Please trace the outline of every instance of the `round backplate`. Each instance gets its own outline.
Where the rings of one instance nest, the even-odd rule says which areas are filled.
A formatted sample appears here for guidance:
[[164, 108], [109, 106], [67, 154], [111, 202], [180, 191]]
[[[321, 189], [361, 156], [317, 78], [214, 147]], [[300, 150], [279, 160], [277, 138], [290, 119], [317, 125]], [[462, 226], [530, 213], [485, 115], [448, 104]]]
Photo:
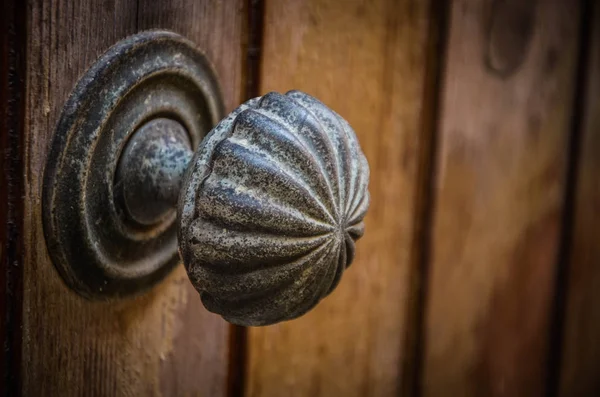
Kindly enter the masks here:
[[189, 140], [195, 150], [202, 139], [223, 116], [224, 108], [216, 76], [206, 57], [187, 40], [176, 34], [164, 31], [148, 31], [126, 38], [109, 49], [83, 76], [66, 104], [56, 129], [45, 171], [43, 193], [43, 218], [46, 241], [54, 265], [70, 287], [87, 298], [102, 299], [131, 295], [149, 287], [164, 277], [179, 261], [177, 250], [176, 211], [152, 225], [144, 225], [131, 221], [118, 203], [120, 184], [116, 172], [121, 152], [137, 128], [155, 118], [169, 118], [181, 124], [189, 135]]

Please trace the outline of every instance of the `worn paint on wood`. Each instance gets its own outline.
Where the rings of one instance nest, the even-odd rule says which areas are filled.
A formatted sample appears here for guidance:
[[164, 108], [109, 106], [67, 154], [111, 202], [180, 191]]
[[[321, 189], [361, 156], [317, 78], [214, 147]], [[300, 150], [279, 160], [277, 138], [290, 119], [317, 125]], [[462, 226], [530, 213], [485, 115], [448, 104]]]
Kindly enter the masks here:
[[242, 71], [242, 2], [198, 1], [164, 1], [160, 2], [120, 0], [106, 2], [53, 0], [32, 2], [29, 7], [27, 122], [26, 150], [25, 241], [26, 247], [25, 267], [23, 366], [24, 380], [23, 395], [98, 395], [150, 396], [192, 394], [218, 396], [226, 395], [229, 326], [221, 319], [205, 310], [181, 267], [152, 291], [136, 298], [110, 303], [88, 302], [72, 293], [61, 281], [47, 255], [41, 224], [40, 190], [47, 149], [60, 111], [76, 81], [103, 51], [122, 38], [139, 30], [151, 28], [171, 29], [196, 42], [212, 60], [220, 76], [226, 103], [229, 109], [239, 102]]
[[439, 133], [435, 202], [432, 227], [430, 274], [425, 320], [425, 351], [422, 384], [423, 396], [543, 396], [545, 391], [551, 307], [560, 233], [578, 42], [579, 3], [559, 0], [538, 1], [530, 18], [516, 12], [509, 14], [522, 20], [511, 29], [495, 32], [528, 41], [528, 46], [509, 46], [492, 51], [506, 61], [495, 63], [514, 65], [500, 72], [489, 63], [488, 46], [507, 43], [506, 39], [483, 34], [493, 19], [489, 13], [499, 10], [490, 1], [462, 0], [452, 4]]
[[571, 243], [570, 261], [566, 269], [567, 286], [562, 344], [562, 356], [559, 395], [566, 397], [583, 397], [600, 395], [600, 207], [600, 4], [591, 0], [592, 10], [588, 10], [589, 36], [587, 44], [582, 50], [588, 53], [582, 59], [587, 59], [581, 81], [582, 89], [581, 111], [577, 114], [580, 118], [580, 129], [579, 153], [573, 153], [578, 157], [575, 179], [573, 226], [569, 231]]
[[299, 89], [317, 97], [349, 121], [355, 130], [371, 167], [371, 209], [366, 219], [366, 234], [358, 243], [355, 263], [345, 272], [338, 288], [311, 312], [299, 319], [266, 328], [250, 328], [248, 334], [248, 362], [246, 392], [247, 396], [393, 396], [399, 393], [407, 299], [409, 293], [408, 276], [411, 265], [420, 149], [424, 143], [421, 134], [427, 46], [429, 1], [384, 1], [272, 0], [266, 2], [262, 56], [261, 92]]

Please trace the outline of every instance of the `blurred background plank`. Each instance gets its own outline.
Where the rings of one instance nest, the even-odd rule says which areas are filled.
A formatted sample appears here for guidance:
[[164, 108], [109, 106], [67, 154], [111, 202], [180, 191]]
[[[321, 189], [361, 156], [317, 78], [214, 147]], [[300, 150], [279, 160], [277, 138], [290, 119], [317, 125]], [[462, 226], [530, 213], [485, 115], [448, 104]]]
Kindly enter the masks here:
[[171, 29], [188, 37], [206, 52], [218, 71], [228, 109], [238, 104], [242, 95], [243, 39], [243, 1], [191, 0], [148, 1], [126, 0], [91, 1], [87, 0], [40, 0], [29, 3], [27, 57], [28, 72], [26, 147], [25, 238], [23, 330], [23, 396], [149, 396], [202, 395], [219, 397], [227, 395], [228, 359], [228, 325], [220, 318], [210, 314], [202, 307], [198, 295], [191, 287], [182, 266], [152, 291], [136, 298], [104, 303], [86, 301], [65, 287], [47, 256], [41, 221], [40, 191], [47, 150], [63, 105], [78, 79], [104, 51], [119, 40], [140, 30], [152, 28]]
[[366, 235], [358, 244], [356, 261], [345, 274], [338, 288], [311, 312], [299, 319], [269, 327], [249, 329], [246, 395], [251, 397], [288, 396], [395, 396], [399, 394], [404, 354], [403, 345], [407, 328], [411, 268], [414, 264], [414, 240], [420, 183], [421, 155], [429, 143], [425, 127], [428, 123], [424, 115], [429, 115], [426, 100], [430, 15], [429, 1], [389, 0], [364, 1], [294, 0], [268, 0], [265, 5], [261, 82], [260, 93], [299, 89], [317, 97], [349, 121], [356, 131], [371, 168], [371, 208], [366, 220]]
[[586, 47], [582, 50], [588, 52], [583, 59], [587, 60], [585, 67], [588, 71], [581, 81], [585, 94], [578, 103], [582, 106], [580, 116], [581, 134], [577, 164], [574, 205], [573, 226], [570, 237], [571, 245], [570, 263], [567, 269], [566, 309], [564, 313], [562, 372], [560, 378], [560, 395], [566, 397], [600, 396], [600, 152], [600, 3], [591, 0], [587, 19], [589, 36]]
[[537, 2], [460, 0], [452, 2], [437, 163], [436, 190], [432, 229], [430, 275], [425, 316], [425, 353], [422, 382], [423, 396], [545, 396], [550, 327], [565, 187], [565, 180], [577, 62], [579, 7], [577, 1], [541, 0]]

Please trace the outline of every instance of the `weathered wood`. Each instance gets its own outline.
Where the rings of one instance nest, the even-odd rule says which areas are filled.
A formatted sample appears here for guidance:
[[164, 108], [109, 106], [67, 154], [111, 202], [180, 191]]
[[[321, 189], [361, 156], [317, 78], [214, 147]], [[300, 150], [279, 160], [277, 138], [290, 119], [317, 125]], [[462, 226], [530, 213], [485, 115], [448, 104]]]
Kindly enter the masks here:
[[559, 242], [576, 65], [578, 40], [579, 5], [576, 1], [542, 0], [529, 6], [519, 1], [496, 1], [461, 0], [452, 3], [443, 100], [440, 124], [436, 192], [432, 229], [430, 276], [426, 314], [425, 352], [422, 383], [423, 396], [540, 396], [545, 394], [551, 308]]
[[[243, 50], [245, 35], [245, 9], [243, 0], [222, 1], [216, 0], [172, 0], [166, 1], [139, 0], [138, 25], [139, 30], [156, 28], [169, 29], [185, 36], [197, 44], [205, 53], [214, 66], [219, 78], [227, 112], [231, 111], [244, 100], [245, 81], [243, 67], [245, 62]], [[228, 377], [231, 365], [242, 365], [237, 362], [229, 362], [229, 342], [231, 327], [219, 317], [208, 313], [201, 304], [198, 294], [185, 274], [181, 273], [190, 303], [180, 315], [182, 323], [179, 335], [176, 336], [172, 354], [173, 364], [161, 371], [161, 383], [165, 385], [164, 396], [188, 394], [198, 391], [202, 395], [216, 396], [228, 394]]]
[[580, 151], [573, 155], [578, 156], [576, 168], [573, 225], [570, 231], [571, 246], [570, 261], [567, 267], [567, 286], [563, 333], [562, 360], [559, 395], [566, 397], [583, 397], [600, 395], [600, 215], [600, 47], [600, 4], [591, 0], [591, 10], [587, 10], [590, 36], [583, 51], [587, 51], [587, 63], [584, 67], [586, 72], [581, 81], [583, 98], [581, 102], [580, 117], [581, 134], [579, 144]]
[[138, 30], [159, 28], [171, 30], [184, 36], [196, 43], [199, 49], [203, 50], [216, 69], [223, 93], [227, 112], [232, 110], [245, 100], [243, 73], [242, 67], [245, 63], [243, 49], [245, 37], [245, 9], [243, 0], [230, 0], [226, 1], [214, 0], [171, 0], [165, 1], [139, 0], [138, 11]]
[[101, 53], [118, 40], [141, 29], [156, 28], [172, 29], [188, 37], [204, 49], [215, 65], [220, 76], [226, 103], [230, 109], [238, 103], [241, 95], [242, 47], [241, 2], [197, 1], [147, 1], [119, 0], [106, 2], [54, 0], [32, 2], [29, 7], [28, 66], [28, 92], [25, 224], [26, 266], [25, 270], [23, 363], [24, 379], [23, 395], [90, 395], [128, 395], [135, 396], [196, 394], [215, 396], [226, 396], [228, 324], [205, 311], [181, 267], [152, 291], [137, 298], [110, 303], [87, 302], [68, 290], [59, 278], [47, 256], [41, 222], [40, 190], [47, 149], [60, 111], [76, 81]]
[[299, 89], [317, 97], [349, 121], [355, 130], [371, 167], [371, 209], [366, 219], [366, 234], [358, 243], [355, 262], [344, 275], [338, 288], [311, 312], [299, 319], [266, 328], [250, 328], [248, 334], [248, 362], [246, 392], [247, 396], [394, 396], [399, 394], [407, 298], [409, 293], [408, 276], [413, 257], [413, 240], [420, 148], [425, 143], [421, 136], [429, 15], [429, 1], [387, 1], [274, 0], [266, 2], [262, 56], [261, 93]]
[[0, 396], [19, 395], [21, 386], [21, 363], [23, 269], [25, 248], [23, 244], [23, 203], [24, 181], [23, 177], [24, 153], [25, 88], [26, 66], [25, 42], [26, 32], [26, 9], [25, 4], [16, 0], [6, 0], [0, 6], [0, 342], [3, 347], [0, 353]]

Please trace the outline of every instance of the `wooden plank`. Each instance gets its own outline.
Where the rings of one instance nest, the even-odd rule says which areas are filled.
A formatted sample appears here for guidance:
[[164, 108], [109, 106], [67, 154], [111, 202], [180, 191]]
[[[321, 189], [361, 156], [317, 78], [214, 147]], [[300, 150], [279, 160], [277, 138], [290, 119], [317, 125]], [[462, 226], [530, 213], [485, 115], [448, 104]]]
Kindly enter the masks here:
[[421, 394], [429, 396], [540, 396], [545, 394], [551, 316], [563, 205], [566, 166], [577, 61], [579, 5], [576, 1], [546, 0], [536, 2], [460, 0], [452, 3], [443, 99], [440, 118], [436, 190], [432, 228], [430, 275], [425, 320], [425, 352]]
[[358, 243], [356, 262], [347, 271], [337, 289], [311, 312], [300, 319], [265, 328], [251, 328], [248, 332], [248, 362], [246, 392], [247, 396], [394, 396], [399, 394], [409, 285], [408, 279], [413, 258], [413, 239], [420, 158], [419, 154], [425, 141], [421, 135], [429, 23], [429, 1], [402, 1], [270, 0], [265, 5], [261, 82], [262, 94], [273, 90], [283, 92], [295, 88], [314, 95], [347, 119], [356, 131], [371, 168], [371, 208], [366, 220], [366, 235]]
[[[167, 2], [151, 0], [138, 0], [138, 29], [142, 30], [155, 28], [168, 29], [183, 35], [197, 44], [199, 49], [205, 52], [217, 71], [228, 113], [240, 104], [244, 95], [243, 71], [244, 59], [243, 47], [245, 14], [244, 0], [230, 0], [226, 1], [210, 0], [171, 0]], [[170, 364], [161, 366], [160, 382], [165, 396], [189, 395], [195, 393], [208, 396], [220, 396], [228, 394], [229, 365], [242, 365], [237, 362], [229, 363], [229, 345], [231, 326], [219, 317], [206, 311], [183, 269], [179, 269], [181, 285], [185, 290], [187, 304], [178, 311], [179, 332], [174, 337]]]
[[113, 303], [90, 303], [71, 293], [60, 280], [47, 255], [41, 222], [40, 190], [47, 149], [62, 106], [77, 80], [101, 53], [121, 38], [142, 28], [171, 28], [189, 37], [208, 53], [220, 75], [228, 108], [239, 102], [241, 83], [241, 2], [199, 1], [165, 1], [155, 4], [149, 1], [117, 0], [100, 2], [81, 0], [32, 1], [29, 8], [28, 71], [28, 110], [25, 221], [26, 266], [25, 271], [23, 368], [25, 381], [22, 395], [99, 396], [205, 395], [226, 396], [228, 327], [221, 319], [204, 311], [196, 293], [191, 290], [184, 270], [181, 266], [165, 281], [144, 296]]
[[592, 10], [587, 10], [590, 36], [588, 40], [587, 51], [587, 74], [582, 80], [584, 99], [582, 100], [580, 149], [576, 177], [570, 262], [567, 271], [567, 289], [563, 333], [563, 356], [560, 383], [559, 395], [566, 397], [583, 397], [600, 395], [600, 313], [598, 309], [600, 302], [600, 182], [599, 174], [600, 166], [600, 87], [600, 3], [590, 2]]
[[244, 64], [243, 42], [245, 38], [245, 13], [244, 0], [230, 0], [226, 1], [214, 0], [171, 0], [165, 1], [139, 0], [138, 23], [138, 29], [142, 30], [159, 28], [171, 30], [185, 36], [197, 44], [199, 49], [205, 52], [218, 74], [228, 112], [237, 107], [244, 98], [243, 72], [242, 68]]
[[21, 348], [22, 334], [21, 330], [22, 316], [23, 269], [24, 248], [22, 242], [23, 230], [23, 205], [24, 181], [22, 177], [23, 171], [24, 124], [25, 116], [25, 93], [26, 59], [25, 48], [26, 26], [26, 5], [18, 0], [6, 0], [0, 6], [0, 270], [0, 342], [3, 348], [0, 354], [0, 396], [19, 395], [21, 388]]

